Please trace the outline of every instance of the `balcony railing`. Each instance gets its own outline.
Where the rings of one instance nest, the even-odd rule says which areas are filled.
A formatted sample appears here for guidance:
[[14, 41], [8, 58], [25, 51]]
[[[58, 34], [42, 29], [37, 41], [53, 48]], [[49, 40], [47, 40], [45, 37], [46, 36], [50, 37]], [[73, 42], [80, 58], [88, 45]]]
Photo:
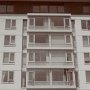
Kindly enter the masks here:
[[70, 31], [71, 28], [70, 27], [58, 26], [29, 26], [29, 30], [43, 30], [41, 31], [46, 30], [60, 30], [58, 31], [65, 30]]
[[41, 85], [46, 86], [48, 86], [46, 85], [53, 86], [51, 85], [55, 86], [59, 85], [57, 86], [61, 85], [65, 86], [63, 85], [67, 86], [66, 85], [70, 86], [74, 85], [74, 82], [72, 81], [51, 81], [53, 82], [47, 81], [28, 81], [28, 85], [33, 86], [40, 86], [38, 85], [43, 86]]
[[38, 62], [28, 62], [28, 65], [31, 65], [29, 66], [34, 65], [32, 66], [36, 65], [34, 66], [43, 65], [43, 66], [46, 65], [55, 65], [55, 66], [59, 65], [64, 66], [62, 65], [66, 66], [70, 66], [74, 64], [73, 63], [72, 61], [70, 62], [51, 62], [42, 61]]
[[50, 82], [48, 81], [31, 81], [33, 82], [30, 81], [29, 80], [28, 85], [35, 85], [33, 86], [40, 85], [50, 85]]
[[52, 85], [73, 85], [74, 84], [73, 81], [54, 81], [53, 80]]
[[71, 47], [73, 45], [71, 44], [56, 44], [44, 43], [30, 43], [29, 42], [28, 47]]

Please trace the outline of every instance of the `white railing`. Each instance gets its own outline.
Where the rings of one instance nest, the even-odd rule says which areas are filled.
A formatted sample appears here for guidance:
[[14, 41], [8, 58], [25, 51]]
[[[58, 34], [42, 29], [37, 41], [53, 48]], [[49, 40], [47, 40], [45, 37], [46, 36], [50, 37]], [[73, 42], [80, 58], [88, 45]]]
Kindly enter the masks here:
[[48, 85], [53, 86], [51, 85], [55, 86], [59, 85], [58, 86], [62, 85], [65, 86], [63, 85], [67, 86], [66, 85], [70, 86], [74, 85], [73, 81], [51, 81], [53, 82], [47, 81], [28, 81], [28, 85], [35, 86], [41, 85], [39, 86], [44, 85]]
[[70, 30], [70, 27], [58, 26], [29, 26], [29, 29], [32, 30], [39, 30], [37, 29], [42, 30]]
[[28, 85], [35, 85], [33, 86], [40, 85], [50, 85], [50, 81], [30, 81], [29, 80]]
[[48, 47], [49, 45], [49, 43], [38, 43], [32, 44], [34, 43], [29, 43], [28, 46], [31, 47]]
[[28, 65], [36, 65], [34, 66], [39, 65], [49, 65], [49, 62], [45, 62], [41, 61], [43, 62], [28, 62]]
[[61, 66], [59, 65], [64, 66], [62, 65], [66, 66], [70, 66], [73, 65], [73, 62], [46, 62], [40, 61], [42, 62], [28, 62], [28, 65], [34, 65], [32, 66], [36, 65], [35, 66], [41, 65], [45, 66], [43, 65], [52, 65], [57, 66], [57, 65]]
[[73, 81], [54, 81], [53, 80], [52, 85], [70, 85], [70, 86], [74, 84]]
[[28, 47], [50, 47], [48, 46], [55, 47], [71, 47], [73, 45], [71, 44], [56, 44], [44, 43], [30, 43], [29, 42]]

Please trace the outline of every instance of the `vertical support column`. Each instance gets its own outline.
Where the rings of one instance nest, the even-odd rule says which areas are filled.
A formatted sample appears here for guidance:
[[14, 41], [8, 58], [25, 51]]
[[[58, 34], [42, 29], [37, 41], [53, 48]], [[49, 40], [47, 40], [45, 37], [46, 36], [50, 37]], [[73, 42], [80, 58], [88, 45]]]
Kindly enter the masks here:
[[49, 33], [49, 46], [51, 49], [51, 33]]
[[51, 51], [49, 51], [49, 59], [50, 57], [49, 63], [51, 67], [52, 64], [51, 55]]
[[29, 52], [27, 52], [27, 56], [26, 63], [26, 68], [28, 66], [29, 58]]
[[52, 72], [51, 68], [49, 72], [50, 74], [50, 84], [52, 87]]
[[48, 28], [50, 31], [51, 27], [51, 22], [49, 21], [51, 21], [49, 16], [48, 19]]
[[34, 43], [33, 41], [35, 47], [35, 32], [33, 35]]
[[72, 72], [73, 76], [73, 85], [75, 85], [75, 71]]
[[28, 72], [26, 72], [26, 88], [28, 85], [28, 79], [29, 81], [28, 76]]

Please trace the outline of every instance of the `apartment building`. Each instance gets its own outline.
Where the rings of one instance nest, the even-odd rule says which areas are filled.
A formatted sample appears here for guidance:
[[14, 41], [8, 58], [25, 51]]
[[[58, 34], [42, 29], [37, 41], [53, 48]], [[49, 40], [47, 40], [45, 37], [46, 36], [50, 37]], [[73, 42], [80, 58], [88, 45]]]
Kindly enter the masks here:
[[0, 90], [90, 90], [90, 1], [88, 0], [0, 0]]

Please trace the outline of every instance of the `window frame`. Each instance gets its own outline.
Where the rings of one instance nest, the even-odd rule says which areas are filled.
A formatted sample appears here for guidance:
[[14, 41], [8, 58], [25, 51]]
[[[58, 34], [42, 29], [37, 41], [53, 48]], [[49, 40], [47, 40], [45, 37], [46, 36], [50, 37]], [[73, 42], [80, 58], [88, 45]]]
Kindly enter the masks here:
[[[5, 22], [5, 30], [16, 30], [16, 19], [6, 19]], [[10, 25], [7, 29], [7, 21], [10, 20], [9, 25]], [[14, 22], [15, 25], [13, 25]]]
[[[14, 83], [14, 72], [15, 71], [2, 71], [2, 83], [7, 83], [11, 84]], [[5, 76], [4, 78], [4, 76], [7, 72], [7, 81], [4, 81]], [[13, 76], [13, 79], [10, 79], [10, 73], [12, 72], [13, 74], [12, 78]]]
[[86, 64], [90, 64], [90, 60], [85, 60], [85, 54], [88, 54], [89, 57], [87, 58], [90, 59], [90, 53], [89, 52], [85, 52], [84, 55], [84, 63]]
[[[13, 52], [4, 52], [3, 54], [3, 64], [14, 64], [15, 62], [15, 53]], [[11, 60], [11, 54], [13, 54], [14, 55], [13, 60]], [[4, 61], [5, 59], [6, 58], [8, 58], [7, 62]], [[6, 57], [5, 56], [5, 54], [8, 54], [8, 57]]]
[[[4, 40], [4, 46], [9, 46], [15, 46], [15, 43], [16, 39], [15, 41], [16, 37], [15, 35], [5, 35]], [[7, 44], [5, 45], [6, 39], [6, 37], [9, 37], [8, 43], [9, 41], [8, 45]], [[12, 42], [13, 40], [12, 36], [13, 38], [14, 36], [14, 42]]]

